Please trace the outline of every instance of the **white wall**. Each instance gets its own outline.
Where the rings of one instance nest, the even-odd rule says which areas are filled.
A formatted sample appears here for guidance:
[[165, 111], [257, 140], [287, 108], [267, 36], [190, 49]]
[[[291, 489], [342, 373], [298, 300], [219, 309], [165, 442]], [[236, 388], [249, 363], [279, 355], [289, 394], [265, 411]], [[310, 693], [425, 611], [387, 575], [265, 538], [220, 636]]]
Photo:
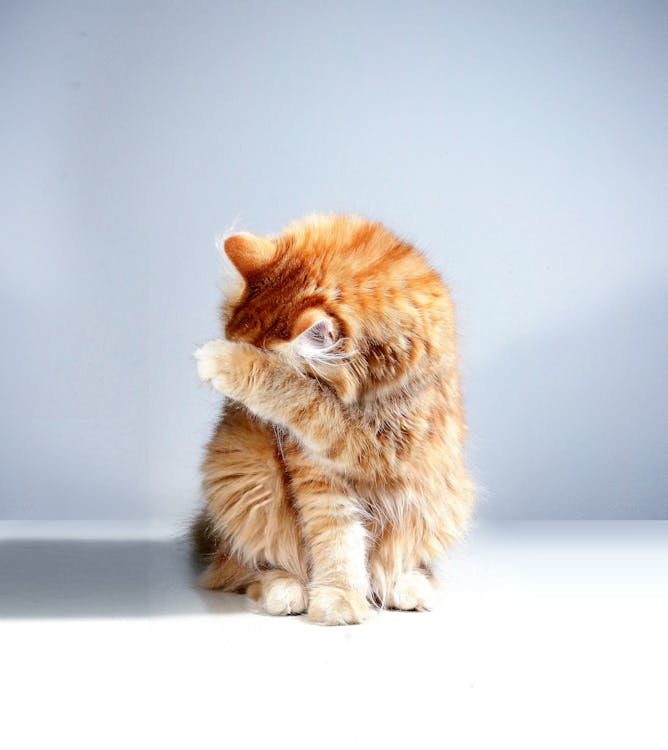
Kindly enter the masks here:
[[0, 154], [2, 363], [1, 516], [8, 518], [171, 518], [186, 515], [198, 500], [197, 466], [218, 400], [197, 384], [189, 353], [216, 331], [215, 236], [232, 224], [268, 233], [309, 210], [350, 210], [379, 218], [426, 250], [450, 282], [459, 304], [472, 460], [488, 495], [480, 510], [488, 517], [668, 517], [666, 373], [668, 112], [668, 9], [663, 3], [286, 3], [184, 2], [5, 3], [0, 11]]

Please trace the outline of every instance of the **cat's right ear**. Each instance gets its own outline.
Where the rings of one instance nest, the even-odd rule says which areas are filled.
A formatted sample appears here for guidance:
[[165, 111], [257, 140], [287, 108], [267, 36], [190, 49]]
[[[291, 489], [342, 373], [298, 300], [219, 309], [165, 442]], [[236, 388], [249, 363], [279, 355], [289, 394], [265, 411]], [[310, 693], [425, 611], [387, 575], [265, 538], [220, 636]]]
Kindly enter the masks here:
[[246, 232], [241, 232], [225, 238], [224, 249], [226, 255], [244, 278], [254, 275], [270, 264], [275, 255], [276, 247], [271, 240]]

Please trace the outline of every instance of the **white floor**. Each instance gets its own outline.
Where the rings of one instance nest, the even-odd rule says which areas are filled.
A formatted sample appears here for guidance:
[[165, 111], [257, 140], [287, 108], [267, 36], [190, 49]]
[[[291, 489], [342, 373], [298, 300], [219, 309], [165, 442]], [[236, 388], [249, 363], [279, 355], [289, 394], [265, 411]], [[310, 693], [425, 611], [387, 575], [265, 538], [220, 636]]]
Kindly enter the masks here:
[[0, 741], [5, 748], [91, 748], [328, 747], [569, 748], [668, 748], [668, 522], [601, 522], [480, 525], [445, 565], [439, 607], [432, 613], [382, 612], [364, 626], [328, 629], [310, 625], [303, 616], [277, 619], [252, 612], [243, 596], [199, 593], [192, 587], [186, 549], [157, 530], [128, 525], [0, 524]]

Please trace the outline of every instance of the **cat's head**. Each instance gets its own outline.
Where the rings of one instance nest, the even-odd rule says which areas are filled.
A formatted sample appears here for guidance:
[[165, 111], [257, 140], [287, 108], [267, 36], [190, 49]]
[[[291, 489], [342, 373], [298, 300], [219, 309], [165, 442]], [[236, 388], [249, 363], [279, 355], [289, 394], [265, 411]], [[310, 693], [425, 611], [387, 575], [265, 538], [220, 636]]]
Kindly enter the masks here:
[[287, 359], [303, 373], [331, 386], [346, 403], [405, 386], [420, 373], [423, 377], [442, 362], [452, 335], [452, 311], [447, 289], [419, 252], [378, 224], [355, 216], [319, 215], [294, 223], [276, 237], [263, 237], [246, 232], [230, 235], [224, 242], [224, 252], [229, 266], [225, 274], [221, 320], [227, 338], [270, 350]]

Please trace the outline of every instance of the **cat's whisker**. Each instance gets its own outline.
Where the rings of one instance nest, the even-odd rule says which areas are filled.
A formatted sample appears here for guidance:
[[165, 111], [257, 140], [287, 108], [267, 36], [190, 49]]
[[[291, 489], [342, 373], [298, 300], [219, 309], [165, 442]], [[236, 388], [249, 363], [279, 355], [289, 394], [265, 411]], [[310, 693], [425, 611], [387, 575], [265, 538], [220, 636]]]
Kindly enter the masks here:
[[345, 345], [346, 339], [340, 339], [329, 346], [320, 348], [306, 344], [302, 344], [298, 351], [299, 356], [310, 364], [319, 364], [327, 366], [339, 365], [349, 361], [359, 354], [357, 350], [346, 351], [340, 349]]

